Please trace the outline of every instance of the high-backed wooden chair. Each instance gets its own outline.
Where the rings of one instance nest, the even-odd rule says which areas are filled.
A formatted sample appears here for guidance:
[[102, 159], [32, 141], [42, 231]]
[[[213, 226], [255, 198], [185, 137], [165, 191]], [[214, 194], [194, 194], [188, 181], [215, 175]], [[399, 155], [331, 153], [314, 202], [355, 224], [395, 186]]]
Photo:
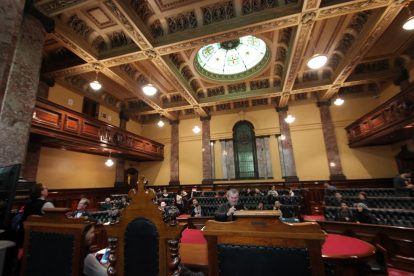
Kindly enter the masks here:
[[51, 209], [43, 216], [30, 216], [24, 223], [25, 235], [24, 248], [21, 275], [40, 276], [48, 275], [71, 276], [82, 275], [82, 268], [84, 253], [84, 240], [82, 233], [86, 224], [83, 219], [69, 219], [63, 214], [69, 210], [66, 208], [57, 208]]
[[163, 212], [154, 204], [152, 200], [156, 195], [150, 191], [144, 191], [143, 178], [140, 178], [138, 185], [138, 191], [135, 193], [131, 191], [129, 195], [131, 199], [130, 205], [123, 211], [119, 224], [114, 226], [107, 227], [107, 233], [109, 237], [116, 237], [118, 240], [118, 245], [116, 251], [117, 261], [115, 266], [117, 275], [133, 276], [138, 275], [146, 276], [169, 275], [178, 275], [180, 271], [179, 265], [180, 261], [178, 253], [178, 241], [184, 228], [183, 226], [175, 225], [164, 222], [163, 217]]
[[309, 275], [316, 276], [325, 275], [321, 252], [321, 246], [326, 236], [317, 223], [308, 223], [286, 224], [274, 218], [246, 217], [230, 222], [220, 222], [209, 220], [203, 229], [203, 233], [208, 243], [209, 276], [226, 275], [244, 276], [251, 275], [287, 275], [300, 276]]

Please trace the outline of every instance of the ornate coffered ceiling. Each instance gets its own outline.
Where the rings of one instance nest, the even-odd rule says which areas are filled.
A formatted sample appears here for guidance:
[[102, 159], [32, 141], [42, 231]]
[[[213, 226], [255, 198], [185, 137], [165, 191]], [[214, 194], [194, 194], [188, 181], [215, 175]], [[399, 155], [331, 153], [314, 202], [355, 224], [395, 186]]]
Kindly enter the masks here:
[[[409, 16], [407, 6], [414, 10], [414, 3], [407, 0], [358, 0], [350, 1], [328, 0], [230, 0], [224, 1], [200, 0], [39, 0], [34, 3], [38, 10], [54, 19], [56, 24], [55, 31], [48, 36], [44, 50], [43, 76], [95, 99], [106, 105], [116, 109], [125, 106], [130, 116], [145, 123], [158, 118], [160, 114], [171, 120], [197, 116], [203, 117], [220, 112], [237, 112], [243, 109], [282, 106], [306, 99], [327, 100], [338, 94], [362, 95], [379, 93], [381, 86], [397, 77], [403, 68], [410, 70], [414, 64], [414, 32], [405, 31], [400, 27]], [[202, 78], [193, 64], [199, 49], [207, 44], [232, 40], [248, 35], [254, 35], [266, 43], [270, 55], [268, 64], [259, 72], [243, 79], [237, 78], [223, 82]], [[329, 58], [328, 64], [319, 70], [311, 70], [306, 67], [307, 60], [316, 53], [326, 54]], [[95, 68], [100, 68], [99, 79], [104, 87], [98, 94], [88, 89], [88, 83], [95, 78]], [[145, 96], [140, 87], [150, 81], [160, 90], [154, 97]]]

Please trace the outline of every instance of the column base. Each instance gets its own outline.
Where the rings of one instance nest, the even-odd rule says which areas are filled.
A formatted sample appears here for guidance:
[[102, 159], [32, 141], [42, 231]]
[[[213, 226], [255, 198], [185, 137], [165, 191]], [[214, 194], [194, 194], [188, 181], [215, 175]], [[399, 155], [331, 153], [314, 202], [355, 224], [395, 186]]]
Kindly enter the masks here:
[[330, 180], [346, 180], [346, 176], [342, 174], [334, 174], [330, 175]]
[[209, 185], [213, 184], [213, 179], [203, 179], [202, 181], [202, 185]]
[[284, 176], [283, 179], [285, 179], [285, 182], [298, 182], [299, 180], [300, 179], [296, 176]]
[[126, 183], [122, 182], [115, 182], [114, 185], [115, 188], [123, 188], [127, 187]]
[[169, 186], [180, 186], [180, 181], [178, 180], [172, 180], [169, 182]]

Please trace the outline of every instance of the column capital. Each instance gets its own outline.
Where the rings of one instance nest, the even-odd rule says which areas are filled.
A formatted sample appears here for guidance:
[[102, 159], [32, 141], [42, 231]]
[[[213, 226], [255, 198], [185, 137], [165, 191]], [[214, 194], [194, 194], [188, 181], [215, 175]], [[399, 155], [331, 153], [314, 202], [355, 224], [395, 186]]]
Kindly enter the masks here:
[[25, 2], [25, 6], [24, 10], [25, 14], [28, 14], [39, 20], [46, 32], [50, 33], [54, 31], [55, 25], [55, 23], [53, 19], [45, 15], [38, 10], [36, 8], [34, 5], [34, 1], [32, 0], [26, 0]]
[[210, 121], [211, 119], [211, 115], [207, 115], [209, 116], [201, 117], [200, 116], [200, 121]]
[[282, 107], [277, 107], [275, 108], [277, 112], [283, 112], [288, 111], [288, 106], [284, 106]]
[[170, 125], [178, 125], [179, 124], [179, 120], [171, 120], [169, 121]]
[[317, 107], [328, 106], [332, 105], [331, 104], [331, 101], [329, 100], [325, 101], [319, 101], [315, 104], [317, 104]]

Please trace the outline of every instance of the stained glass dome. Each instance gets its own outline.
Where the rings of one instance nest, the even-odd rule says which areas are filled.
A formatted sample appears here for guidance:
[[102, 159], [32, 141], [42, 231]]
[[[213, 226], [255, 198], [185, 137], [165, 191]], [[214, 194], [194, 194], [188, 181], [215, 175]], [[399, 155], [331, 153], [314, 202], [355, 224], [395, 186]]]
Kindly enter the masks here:
[[258, 72], [266, 66], [269, 60], [269, 51], [264, 41], [254, 36], [245, 36], [240, 38], [219, 43], [210, 44], [203, 47], [197, 53], [194, 64], [197, 71], [203, 76], [209, 79], [225, 81], [235, 80], [245, 78]]

